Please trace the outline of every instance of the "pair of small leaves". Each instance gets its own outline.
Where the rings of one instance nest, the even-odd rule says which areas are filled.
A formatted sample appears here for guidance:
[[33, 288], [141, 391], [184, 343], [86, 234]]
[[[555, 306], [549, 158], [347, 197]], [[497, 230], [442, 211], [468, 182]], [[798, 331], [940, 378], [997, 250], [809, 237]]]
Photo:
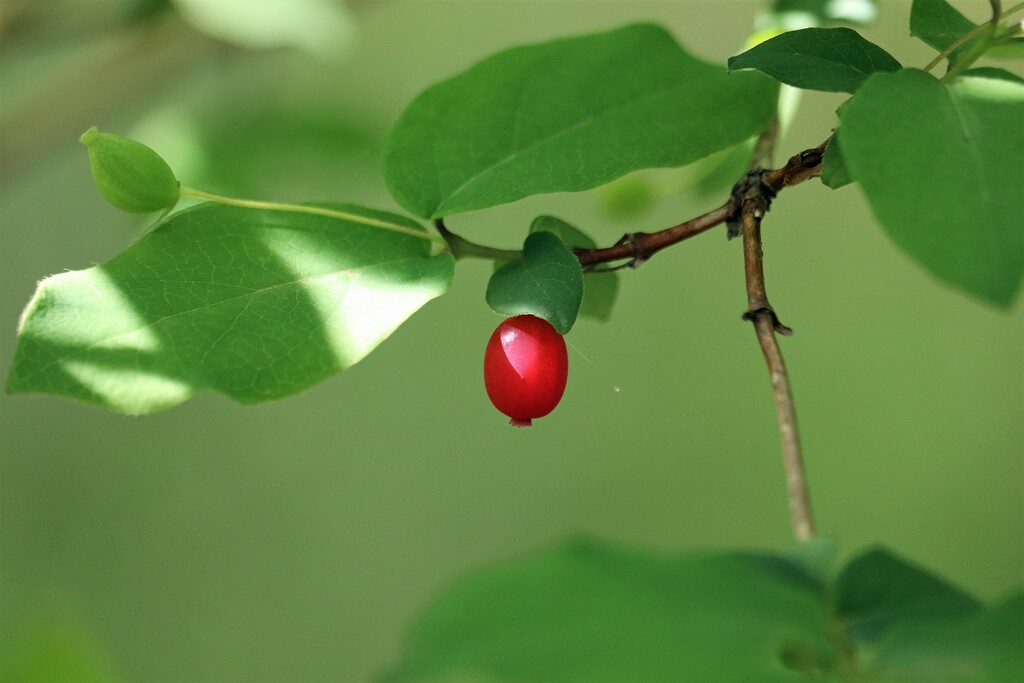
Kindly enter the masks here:
[[523, 247], [524, 258], [521, 262], [509, 263], [498, 268], [489, 282], [486, 294], [487, 303], [497, 312], [506, 315], [531, 314], [548, 320], [559, 333], [564, 335], [572, 328], [578, 315], [608, 321], [618, 288], [618, 278], [616, 273], [583, 273], [578, 260], [569, 247], [594, 248], [596, 243], [582, 232], [560, 219], [550, 216], [540, 216], [533, 221]]
[[1024, 594], [989, 610], [956, 587], [882, 549], [869, 550], [849, 563], [834, 580], [787, 556], [744, 552], [669, 556], [627, 551], [589, 540], [581, 540], [477, 574], [444, 593], [413, 629], [401, 662], [387, 680], [590, 681], [764, 681], [837, 680], [846, 672], [859, 680], [1019, 681], [1024, 669], [1024, 641], [1018, 639], [1024, 619]]

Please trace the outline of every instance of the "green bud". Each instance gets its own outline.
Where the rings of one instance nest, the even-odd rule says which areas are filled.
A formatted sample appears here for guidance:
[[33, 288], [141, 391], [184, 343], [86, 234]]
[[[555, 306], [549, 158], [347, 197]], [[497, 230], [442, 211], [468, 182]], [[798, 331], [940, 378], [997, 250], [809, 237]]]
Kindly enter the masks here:
[[167, 163], [154, 151], [141, 143], [109, 133], [100, 132], [96, 127], [92, 127], [81, 136], [80, 142], [87, 146], [94, 181], [101, 194], [109, 203], [122, 210], [133, 213], [146, 213], [171, 208], [179, 199], [179, 183]]

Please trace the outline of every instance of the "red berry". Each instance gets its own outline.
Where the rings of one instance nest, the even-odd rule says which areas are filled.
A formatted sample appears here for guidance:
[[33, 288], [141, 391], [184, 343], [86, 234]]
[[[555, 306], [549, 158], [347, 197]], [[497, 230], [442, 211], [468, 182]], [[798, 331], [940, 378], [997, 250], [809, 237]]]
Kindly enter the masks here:
[[491, 336], [486, 349], [484, 363], [485, 388], [491, 401], [498, 410], [510, 417], [510, 424], [517, 426], [531, 426], [533, 418], [546, 416], [557, 406], [567, 385], [568, 358], [564, 339], [547, 321], [532, 315], [521, 315], [504, 320]]

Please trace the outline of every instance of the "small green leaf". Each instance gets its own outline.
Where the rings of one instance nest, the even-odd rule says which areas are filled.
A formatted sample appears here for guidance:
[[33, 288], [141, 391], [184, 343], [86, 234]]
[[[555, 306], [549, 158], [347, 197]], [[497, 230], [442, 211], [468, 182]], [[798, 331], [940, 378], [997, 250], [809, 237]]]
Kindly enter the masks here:
[[579, 312], [583, 295], [583, 275], [579, 261], [558, 236], [549, 231], [530, 233], [523, 245], [524, 257], [522, 261], [508, 264], [498, 269], [491, 277], [486, 292], [486, 300], [489, 306], [498, 313], [509, 316], [529, 314], [546, 319], [562, 336], [571, 330]]
[[1019, 288], [1024, 271], [1024, 225], [1021, 221], [1020, 194], [1021, 161], [1024, 155], [1024, 85], [1008, 80], [960, 76], [947, 86], [921, 70], [907, 69], [896, 73], [874, 75], [841, 112], [841, 152], [879, 221], [895, 242], [939, 278], [1001, 306], [1010, 306]]
[[747, 553], [664, 556], [621, 550], [582, 540], [477, 574], [448, 590], [428, 610], [411, 633], [400, 665], [385, 679], [391, 681], [586, 681], [590, 683], [633, 681], [662, 682], [768, 683], [807, 680], [807, 675], [825, 668], [835, 655], [828, 638], [820, 586], [798, 566], [780, 557]]
[[[976, 25], [968, 19], [945, 0], [914, 0], [911, 7], [910, 26], [911, 34], [939, 52], [943, 51], [965, 34], [974, 29]], [[954, 50], [949, 56], [950, 63], [954, 62], [980, 39], [980, 36], [968, 41]]]
[[[93, 402], [124, 413], [149, 413], [181, 403], [203, 388], [214, 389], [242, 403], [256, 403], [295, 394], [360, 361], [421, 306], [448, 290], [455, 264], [450, 254], [431, 255], [428, 240], [355, 222], [296, 212], [262, 211], [204, 203], [173, 215], [110, 262], [84, 270], [63, 273], [43, 280], [23, 314], [8, 386], [11, 391], [53, 393]], [[403, 217], [353, 206], [332, 207], [338, 210], [423, 231], [422, 226]]]
[[969, 615], [980, 611], [983, 607], [975, 599], [944, 581], [894, 555], [884, 548], [877, 548], [865, 552], [852, 560], [837, 577], [835, 590], [837, 615], [847, 624], [848, 633], [853, 637], [861, 639], [873, 639], [891, 623], [906, 619], [932, 615]]
[[108, 133], [100, 132], [94, 125], [80, 137], [80, 142], [86, 145], [95, 184], [104, 198], [114, 206], [124, 211], [134, 213], [148, 213], [173, 207], [179, 199], [179, 184], [173, 172], [167, 164], [155, 151], [139, 142]]
[[821, 177], [823, 184], [832, 189], [838, 189], [854, 181], [843, 158], [838, 140], [840, 132], [837, 128], [833, 134], [832, 139], [823, 155]]
[[485, 59], [463, 73], [429, 88], [411, 103], [392, 130], [385, 148], [384, 175], [391, 193], [405, 209], [420, 217], [438, 217], [498, 205], [541, 193], [587, 190], [641, 168], [682, 166], [755, 135], [774, 114], [777, 84], [759, 74], [729, 75], [723, 68], [697, 59], [685, 52], [662, 27], [641, 23], [603, 33], [513, 48]]
[[[619, 278], [616, 272], [585, 272], [583, 276], [584, 293], [579, 312], [579, 316], [595, 319], [606, 322], [610, 319], [612, 310], [619, 289]], [[539, 216], [531, 223], [530, 233], [547, 231], [555, 234], [569, 247], [592, 249], [597, 247], [596, 242], [580, 230], [557, 218], [550, 216]]]
[[888, 72], [899, 70], [902, 66], [886, 51], [861, 37], [856, 31], [846, 28], [809, 28], [784, 33], [729, 59], [729, 70], [757, 69], [787, 84], [804, 89], [854, 93], [871, 74], [881, 71]]

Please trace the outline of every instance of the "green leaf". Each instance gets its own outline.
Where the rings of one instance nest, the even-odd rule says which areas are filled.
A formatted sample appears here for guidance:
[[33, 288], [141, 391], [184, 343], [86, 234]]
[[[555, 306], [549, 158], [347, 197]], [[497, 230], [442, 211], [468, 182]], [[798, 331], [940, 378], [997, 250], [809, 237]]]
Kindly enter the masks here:
[[879, 221], [895, 242], [939, 278], [998, 305], [1011, 305], [1024, 275], [1024, 240], [1020, 206], [1020, 172], [1024, 149], [1024, 85], [994, 78], [960, 77], [948, 87], [921, 70], [907, 69], [895, 74], [875, 74], [841, 112], [841, 152]]
[[802, 22], [800, 29], [813, 24], [817, 25], [830, 22], [854, 23], [864, 25], [873, 23], [878, 14], [875, 0], [775, 0], [771, 10], [772, 15], [778, 18], [778, 25], [788, 28]]
[[[919, 39], [937, 51], [941, 52], [977, 26], [969, 20], [945, 0], [914, 0], [911, 8], [910, 27], [911, 35]], [[963, 53], [972, 48], [981, 36], [968, 41], [954, 50], [949, 56], [950, 63], [955, 62]]]
[[854, 93], [869, 76], [878, 71], [889, 72], [899, 70], [902, 66], [886, 51], [861, 37], [856, 31], [846, 28], [809, 28], [781, 34], [729, 59], [729, 70], [757, 69], [787, 84], [804, 89]]
[[1018, 60], [1024, 58], [1024, 37], [1017, 36], [1005, 38], [990, 45], [985, 52], [985, 56], [990, 58]]
[[429, 88], [410, 104], [390, 134], [385, 150], [384, 175], [392, 194], [404, 208], [421, 217], [438, 217], [511, 202], [534, 194], [591, 189], [639, 168], [682, 166], [755, 135], [774, 114], [777, 85], [759, 74], [729, 75], [723, 68], [697, 59], [685, 52], [662, 27], [641, 23], [603, 33], [514, 48], [485, 59], [463, 73]]
[[574, 325], [583, 297], [583, 275], [579, 261], [557, 235], [542, 230], [529, 235], [524, 243], [524, 260], [502, 266], [492, 276], [487, 287], [486, 298], [488, 305], [498, 313], [508, 316], [530, 314], [547, 320], [562, 335], [568, 333]]
[[838, 140], [840, 132], [837, 128], [833, 133], [832, 140], [829, 144], [823, 156], [821, 177], [823, 184], [832, 189], [838, 189], [854, 181], [844, 160]]
[[611, 548], [589, 541], [578, 541], [475, 575], [445, 592], [430, 608], [411, 633], [400, 666], [386, 679], [392, 681], [616, 681], [769, 682], [806, 680], [802, 668], [817, 672], [833, 658], [819, 585], [794, 564], [780, 557], [742, 553], [664, 557]]
[[996, 67], [985, 66], [972, 68], [963, 72], [959, 77], [966, 77], [989, 78], [1000, 80], [1008, 81], [1013, 83], [1024, 84], [1024, 78], [1004, 69]]
[[[357, 222], [295, 212], [262, 211], [211, 204], [204, 204], [173, 215], [110, 262], [84, 270], [63, 273], [43, 280], [23, 315], [8, 386], [11, 391], [62, 394], [128, 413], [150, 413], [183, 402], [202, 388], [214, 389], [242, 403], [255, 403], [294, 394], [360, 361], [423, 304], [448, 290], [454, 262], [449, 254], [429, 255], [429, 241]], [[424, 228], [406, 218], [353, 206], [338, 206], [337, 210], [421, 232]]]
[[847, 624], [847, 631], [852, 637], [872, 639], [892, 623], [911, 618], [940, 615], [962, 616], [977, 613], [983, 608], [975, 599], [946, 582], [907, 562], [883, 548], [875, 548], [856, 557], [845, 567], [836, 580], [835, 595], [837, 615]]
[[892, 625], [870, 650], [871, 668], [880, 675], [875, 680], [937, 682], [1020, 683], [1024, 678], [1024, 593], [1018, 593], [991, 609], [968, 614], [947, 616], [943, 618], [920, 618], [908, 619]]
[[[607, 322], [610, 318], [619, 287], [619, 278], [616, 272], [584, 272], [583, 279], [584, 294], [579, 311], [580, 316]], [[592, 249], [597, 247], [596, 242], [587, 235], [571, 225], [553, 216], [539, 216], [531, 223], [530, 232], [551, 232], [558, 236], [565, 245], [577, 248]]]
[[878, 548], [866, 552], [852, 560], [837, 578], [833, 590], [837, 620], [846, 625], [845, 634], [857, 645], [850, 651], [856, 653], [855, 669], [860, 671], [860, 680], [994, 683], [1000, 681], [1017, 683], [1024, 678], [1024, 596], [1019, 595], [991, 609], [984, 608], [979, 602], [942, 579], [896, 556], [885, 549]]

